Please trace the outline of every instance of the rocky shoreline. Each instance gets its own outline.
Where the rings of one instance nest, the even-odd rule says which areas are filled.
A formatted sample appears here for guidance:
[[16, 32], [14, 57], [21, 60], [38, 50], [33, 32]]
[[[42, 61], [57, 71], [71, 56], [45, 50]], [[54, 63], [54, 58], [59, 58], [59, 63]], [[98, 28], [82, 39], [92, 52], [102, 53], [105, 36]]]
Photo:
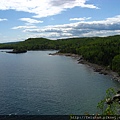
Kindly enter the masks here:
[[79, 60], [77, 60], [78, 62], [78, 64], [85, 64], [91, 67], [94, 71], [95, 72], [99, 72], [99, 74], [110, 75], [111, 76], [113, 80], [120, 82], [120, 76], [118, 75], [119, 74], [109, 69], [104, 66], [96, 65], [98, 64], [91, 63], [85, 60], [84, 59], [82, 56], [76, 54], [66, 53], [61, 53], [57, 52], [55, 53], [51, 53], [48, 55], [59, 55], [73, 57]]

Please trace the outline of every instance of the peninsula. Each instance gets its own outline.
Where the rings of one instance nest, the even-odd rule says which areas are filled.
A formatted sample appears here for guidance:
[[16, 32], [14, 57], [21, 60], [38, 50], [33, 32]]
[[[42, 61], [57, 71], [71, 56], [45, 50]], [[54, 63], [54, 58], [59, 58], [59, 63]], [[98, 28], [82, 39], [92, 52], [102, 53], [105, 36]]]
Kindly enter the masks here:
[[[61, 39], [55, 40], [51, 40], [44, 38], [30, 38], [24, 41], [15, 43], [8, 43], [0, 44], [0, 49], [12, 49], [14, 50], [8, 53], [15, 53], [26, 52], [29, 50], [58, 50], [58, 53], [66, 53], [73, 54], [77, 55], [82, 56], [82, 61], [80, 58], [79, 62], [83, 62], [83, 58], [86, 62], [83, 63], [91, 63], [104, 67], [105, 70], [111, 71], [111, 70], [118, 73], [117, 77], [119, 77], [120, 75], [120, 35], [114, 35], [116, 36], [100, 37], [93, 37], [75, 38]], [[103, 72], [103, 69], [99, 68], [101, 69], [97, 69], [94, 71]], [[108, 74], [108, 73], [109, 72], [105, 73]]]

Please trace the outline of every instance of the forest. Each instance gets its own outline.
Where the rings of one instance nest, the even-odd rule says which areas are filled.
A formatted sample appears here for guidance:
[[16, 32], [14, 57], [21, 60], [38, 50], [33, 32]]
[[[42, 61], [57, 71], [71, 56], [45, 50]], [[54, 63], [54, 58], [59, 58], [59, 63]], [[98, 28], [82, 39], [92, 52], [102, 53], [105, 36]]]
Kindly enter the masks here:
[[116, 36], [100, 37], [93, 37], [75, 38], [61, 39], [55, 40], [51, 40], [44, 38], [29, 38], [26, 40], [21, 42], [11, 43], [6, 43], [0, 44], [0, 49], [4, 49], [25, 50], [57, 50], [61, 53], [72, 53], [82, 55], [84, 59], [92, 63], [94, 63], [105, 66], [107, 68], [112, 70], [116, 72], [120, 75], [120, 35], [114, 35]]

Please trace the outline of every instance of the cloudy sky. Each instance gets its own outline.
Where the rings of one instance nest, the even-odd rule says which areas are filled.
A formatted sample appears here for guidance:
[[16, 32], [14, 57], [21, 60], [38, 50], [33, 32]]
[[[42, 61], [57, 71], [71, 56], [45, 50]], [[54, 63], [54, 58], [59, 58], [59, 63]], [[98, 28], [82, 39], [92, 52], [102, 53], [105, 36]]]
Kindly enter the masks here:
[[17, 41], [22, 41], [28, 38], [33, 37], [42, 37], [49, 38], [54, 40], [62, 38], [75, 37], [81, 37], [102, 36], [106, 36], [120, 34], [120, 0], [0, 0], [0, 43], [6, 42]]

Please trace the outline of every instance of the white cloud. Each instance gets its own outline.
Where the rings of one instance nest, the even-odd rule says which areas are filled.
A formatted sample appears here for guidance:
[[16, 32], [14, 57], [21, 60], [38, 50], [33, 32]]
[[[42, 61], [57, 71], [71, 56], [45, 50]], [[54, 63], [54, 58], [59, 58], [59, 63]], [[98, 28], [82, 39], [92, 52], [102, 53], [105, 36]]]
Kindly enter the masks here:
[[27, 25], [32, 24], [43, 23], [43, 21], [35, 20], [37, 19], [25, 18], [20, 18], [20, 20], [26, 22]]
[[24, 32], [30, 33], [31, 35], [31, 33], [38, 34], [38, 36], [40, 36], [53, 39], [54, 37], [54, 39], [74, 37], [83, 37], [100, 36], [107, 36], [111, 35], [120, 34], [120, 15], [110, 18], [108, 18], [104, 20], [98, 21], [85, 21], [73, 23], [60, 25], [52, 25], [39, 28], [31, 29], [27, 28], [29, 29], [24, 29]]
[[68, 20], [73, 21], [83, 21], [91, 19], [91, 17], [84, 17], [82, 18], [71, 18]]
[[0, 22], [3, 21], [7, 21], [7, 19], [1, 19], [0, 17]]
[[118, 15], [116, 16], [111, 18], [107, 18], [106, 21], [106, 23], [113, 24], [117, 22], [118, 23], [120, 23], [120, 15]]
[[78, 7], [90, 8], [94, 9], [98, 9], [98, 7], [92, 4], [86, 4], [86, 1], [88, 0], [0, 0], [0, 10], [8, 10], [10, 9], [18, 11], [22, 11], [31, 13], [35, 14], [34, 17], [38, 18], [50, 16], [54, 15], [59, 14], [63, 11], [67, 9], [69, 9], [73, 8], [77, 6]]
[[91, 31], [87, 33], [85, 33], [81, 36], [85, 37], [89, 37], [92, 36], [90, 37], [94, 36], [98, 36], [102, 37], [116, 35], [120, 35], [120, 30], [113, 30], [115, 31], [111, 30], [103, 30], [99, 31]]
[[36, 26], [18, 26], [11, 28], [12, 29], [27, 29], [36, 28]]

